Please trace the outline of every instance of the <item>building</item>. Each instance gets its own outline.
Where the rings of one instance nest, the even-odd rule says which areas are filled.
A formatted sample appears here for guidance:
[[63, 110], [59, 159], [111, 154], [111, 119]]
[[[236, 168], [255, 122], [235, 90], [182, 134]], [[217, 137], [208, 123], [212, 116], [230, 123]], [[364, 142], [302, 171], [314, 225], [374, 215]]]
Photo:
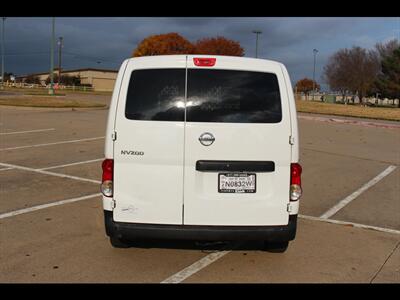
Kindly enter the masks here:
[[[75, 76], [79, 76], [81, 80], [81, 84], [89, 85], [96, 91], [112, 91], [115, 83], [118, 71], [116, 70], [101, 69], [91, 68], [84, 68], [86, 69], [63, 70], [61, 72], [62, 75]], [[44, 85], [49, 75], [49, 72], [29, 74], [31, 76], [38, 76], [43, 86]], [[19, 76], [16, 80], [24, 82], [28, 75], [24, 76]], [[55, 68], [55, 75], [59, 71]]]

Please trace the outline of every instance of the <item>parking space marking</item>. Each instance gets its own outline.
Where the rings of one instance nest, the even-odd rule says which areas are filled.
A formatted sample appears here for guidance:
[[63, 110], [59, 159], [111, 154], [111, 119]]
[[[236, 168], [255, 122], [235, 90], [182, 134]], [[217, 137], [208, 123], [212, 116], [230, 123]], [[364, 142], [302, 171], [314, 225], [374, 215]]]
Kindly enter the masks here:
[[400, 231], [398, 230], [387, 228], [380, 227], [362, 224], [345, 221], [336, 220], [332, 219], [328, 219], [317, 217], [299, 214], [298, 217], [304, 219], [324, 222], [336, 224], [348, 226], [351, 226], [359, 228], [368, 229], [374, 230], [382, 232], [397, 234], [400, 234]]
[[63, 178], [67, 178], [77, 180], [89, 182], [99, 184], [101, 183], [101, 181], [84, 178], [75, 176], [68, 175], [52, 172], [26, 167], [10, 164], [4, 163], [0, 163], [0, 165], [13, 168], [16, 169], [34, 172], [42, 174], [55, 176]]
[[327, 154], [332, 155], [345, 157], [352, 158], [369, 161], [385, 163], [386, 164], [391, 164], [394, 162], [384, 160], [361, 157], [354, 155], [345, 154], [341, 153], [337, 153], [323, 150], [319, 150], [307, 147], [300, 147], [300, 150], [304, 150]]
[[73, 140], [70, 140], [57, 142], [41, 144], [30, 145], [14, 147], [6, 148], [1, 148], [0, 151], [12, 150], [29, 148], [36, 147], [48, 146], [55, 145], [70, 143], [74, 143], [78, 142], [89, 141], [94, 140], [103, 139], [106, 137], [104, 136], [100, 137], [88, 138], [83, 139]]
[[41, 129], [25, 131], [10, 132], [6, 132], [0, 133], [0, 135], [4, 135], [19, 134], [31, 133], [35, 132], [39, 132], [52, 131], [56, 129], [54, 128], [48, 128], [46, 129]]
[[[104, 160], [104, 158], [99, 158], [97, 159], [96, 159], [84, 161], [77, 162], [68, 164], [58, 165], [53, 166], [44, 168], [38, 168], [34, 170], [39, 170], [43, 171], [53, 169], [65, 167], [77, 165], [89, 163]], [[13, 167], [5, 167], [7, 168], [2, 168], [1, 167], [0, 172], [3, 171], [7, 170], [14, 169]]]
[[102, 195], [101, 193], [95, 193], [97, 194], [93, 194], [80, 197], [63, 200], [50, 203], [46, 204], [39, 205], [14, 211], [9, 212], [1, 214], [0, 215], [0, 219], [2, 219], [26, 213], [43, 209], [64, 204], [71, 203], [88, 199], [94, 198], [94, 197]]
[[377, 183], [396, 169], [396, 166], [392, 165], [389, 166], [389, 167], [372, 179], [350, 195], [340, 201], [334, 206], [320, 216], [321, 219], [327, 219], [335, 214], [340, 210], [365, 191]]
[[[222, 251], [210, 254], [204, 257], [191, 265], [169, 277], [160, 283], [179, 283], [216, 261], [232, 251], [230, 250], [228, 251]], [[387, 233], [398, 234], [400, 235], [400, 231], [392, 229], [373, 226], [356, 223], [330, 219], [323, 218], [304, 215], [298, 214], [299, 218], [309, 220], [329, 223], [355, 227], [363, 229], [368, 229]]]
[[100, 158], [96, 159], [90, 160], [78, 162], [68, 164], [58, 165], [44, 168], [36, 169], [39, 170], [46, 170], [59, 168], [71, 166], [83, 164], [94, 162], [101, 161], [105, 159], [103, 158]]
[[8, 167], [0, 169], [0, 171], [4, 171], [9, 170], [14, 168], [11, 167]]
[[232, 251], [218, 251], [220, 252], [211, 253], [197, 261], [191, 265], [162, 281], [161, 283], [179, 283], [206, 267], [227, 254], [231, 252]]

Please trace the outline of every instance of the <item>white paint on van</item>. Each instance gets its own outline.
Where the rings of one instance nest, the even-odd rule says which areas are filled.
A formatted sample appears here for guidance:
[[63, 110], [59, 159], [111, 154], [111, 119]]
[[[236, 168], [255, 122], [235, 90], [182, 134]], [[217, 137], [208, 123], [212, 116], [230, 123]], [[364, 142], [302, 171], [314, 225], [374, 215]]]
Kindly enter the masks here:
[[[216, 56], [216, 64], [212, 67], [201, 67], [194, 65], [192, 55], [169, 55], [134, 58], [125, 60], [120, 69], [110, 107], [105, 145], [105, 158], [114, 159], [114, 199], [116, 204], [113, 215], [115, 221], [137, 223], [211, 225], [286, 225], [290, 214], [297, 214], [299, 202], [292, 202], [291, 213], [288, 212], [290, 176], [290, 164], [299, 162], [299, 140], [296, 108], [292, 89], [287, 69], [280, 63], [268, 60], [238, 57]], [[125, 117], [125, 107], [130, 76], [134, 70], [145, 69], [165, 69], [168, 68], [193, 68], [254, 71], [274, 73], [277, 77], [280, 90], [282, 113], [282, 121], [278, 123], [215, 123], [129, 120]], [[257, 192], [252, 194], [226, 194], [218, 193], [217, 188], [218, 173], [195, 171], [196, 160], [270, 160], [275, 162], [275, 172], [257, 174]], [[205, 147], [199, 143], [198, 138], [203, 132], [210, 132], [217, 138], [211, 146]], [[122, 149], [135, 151], [139, 149], [146, 154], [142, 156], [125, 156], [120, 154]], [[104, 210], [113, 210], [112, 198], [103, 197]], [[131, 213], [130, 207], [136, 207], [135, 213]], [[116, 141], [110, 137], [116, 132]], [[210, 57], [205, 55], [195, 57]], [[293, 144], [288, 143], [291, 138]]]

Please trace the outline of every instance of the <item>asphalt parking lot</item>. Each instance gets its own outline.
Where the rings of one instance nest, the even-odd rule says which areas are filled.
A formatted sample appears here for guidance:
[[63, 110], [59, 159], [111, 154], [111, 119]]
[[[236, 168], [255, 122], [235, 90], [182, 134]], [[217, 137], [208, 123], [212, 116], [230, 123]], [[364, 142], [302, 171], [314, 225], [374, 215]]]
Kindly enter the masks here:
[[193, 243], [174, 242], [146, 244], [136, 248], [113, 249], [105, 235], [101, 197], [99, 193], [107, 109], [87, 109], [83, 110], [11, 108], [2, 107], [0, 111], [0, 282], [123, 282], [136, 283], [181, 282], [185, 283], [296, 282], [393, 282], [400, 283], [400, 127], [398, 123], [367, 120], [357, 123], [324, 117], [319, 119], [309, 115], [300, 115], [300, 157], [303, 168], [303, 196], [301, 200], [297, 236], [284, 254], [263, 252], [254, 244], [242, 244], [200, 245]]

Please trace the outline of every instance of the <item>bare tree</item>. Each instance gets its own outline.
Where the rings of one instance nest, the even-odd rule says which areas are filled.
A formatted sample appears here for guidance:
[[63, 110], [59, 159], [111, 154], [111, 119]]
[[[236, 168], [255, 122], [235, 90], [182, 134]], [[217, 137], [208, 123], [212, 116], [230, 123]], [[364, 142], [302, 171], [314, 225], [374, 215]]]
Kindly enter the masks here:
[[328, 83], [331, 89], [341, 92], [345, 97], [347, 93], [358, 94], [361, 103], [364, 103], [364, 98], [373, 86], [373, 84], [379, 73], [380, 68], [379, 59], [377, 52], [372, 50], [367, 50], [360, 47], [354, 47], [350, 49], [342, 49], [338, 51], [330, 57], [328, 63], [324, 68], [324, 78]]

